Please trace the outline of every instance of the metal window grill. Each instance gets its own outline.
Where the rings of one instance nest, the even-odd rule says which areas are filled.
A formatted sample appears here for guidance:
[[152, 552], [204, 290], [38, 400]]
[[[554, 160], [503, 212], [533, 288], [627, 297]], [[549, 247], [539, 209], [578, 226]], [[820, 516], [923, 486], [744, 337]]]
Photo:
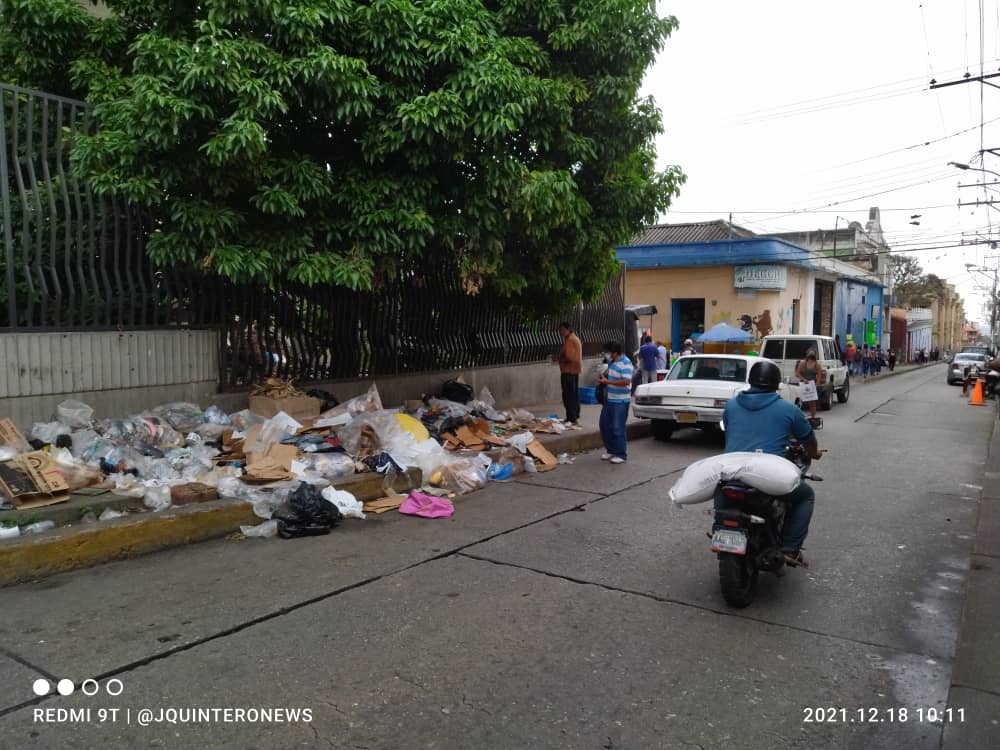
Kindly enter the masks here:
[[[221, 330], [220, 386], [237, 389], [271, 375], [309, 382], [544, 361], [560, 346], [556, 317], [529, 322], [504, 311], [503, 303], [486, 295], [465, 295], [455, 276], [442, 271], [392, 282], [374, 292], [363, 293], [333, 286], [235, 284], [197, 271], [153, 267], [144, 250], [150, 219], [135, 207], [96, 194], [70, 171], [70, 155], [76, 135], [93, 127], [86, 103], [0, 83], [0, 242], [0, 331], [133, 329], [210, 327]], [[624, 271], [619, 271], [596, 302], [578, 307], [572, 319], [588, 355], [598, 352], [606, 341], [624, 337]]]

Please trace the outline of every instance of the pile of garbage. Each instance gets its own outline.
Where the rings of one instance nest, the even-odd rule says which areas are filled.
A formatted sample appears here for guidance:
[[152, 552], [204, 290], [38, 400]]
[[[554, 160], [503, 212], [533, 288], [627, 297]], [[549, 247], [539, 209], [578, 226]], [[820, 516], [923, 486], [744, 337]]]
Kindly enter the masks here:
[[[246, 535], [294, 537], [328, 533], [343, 519], [391, 510], [427, 517], [448, 517], [455, 511], [450, 499], [520, 473], [552, 470], [560, 462], [536, 438], [534, 433], [559, 433], [569, 428], [555, 418], [541, 419], [522, 409], [498, 411], [488, 388], [472, 399], [472, 389], [460, 381], [446, 382], [439, 396], [408, 402], [403, 409], [385, 409], [375, 384], [364, 394], [342, 403], [325, 391], [301, 392], [288, 382], [271, 379], [253, 391], [248, 409], [230, 415], [213, 405], [204, 410], [192, 403], [169, 403], [126, 418], [94, 420], [93, 408], [74, 399], [60, 403], [51, 422], [35, 423], [25, 438], [9, 420], [0, 420], [0, 503], [21, 510], [64, 501], [72, 491], [94, 486], [139, 499], [149, 512], [219, 497], [247, 500], [265, 523], [242, 529]], [[385, 497], [365, 504], [334, 486], [357, 473], [383, 474]], [[413, 467], [421, 470], [425, 487], [404, 497], [393, 492], [395, 476]], [[113, 512], [102, 514], [100, 521], [120, 514]]]

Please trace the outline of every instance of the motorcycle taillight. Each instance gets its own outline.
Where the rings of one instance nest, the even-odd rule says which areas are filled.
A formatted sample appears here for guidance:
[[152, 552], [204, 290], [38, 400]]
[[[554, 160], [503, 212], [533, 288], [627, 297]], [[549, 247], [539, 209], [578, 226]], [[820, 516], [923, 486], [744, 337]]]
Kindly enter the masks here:
[[722, 492], [724, 498], [728, 500], [744, 500], [746, 497], [746, 492], [742, 490], [733, 488], [724, 488]]

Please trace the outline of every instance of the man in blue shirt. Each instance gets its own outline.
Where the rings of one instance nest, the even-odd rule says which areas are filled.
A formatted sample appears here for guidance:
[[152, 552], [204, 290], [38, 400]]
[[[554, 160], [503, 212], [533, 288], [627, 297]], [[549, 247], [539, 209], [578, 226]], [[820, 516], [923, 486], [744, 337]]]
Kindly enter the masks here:
[[[751, 452], [758, 451], [784, 457], [789, 436], [796, 438], [814, 460], [819, 460], [821, 455], [816, 437], [810, 424], [798, 407], [778, 395], [777, 391], [781, 382], [781, 370], [771, 361], [762, 359], [753, 365], [748, 378], [751, 388], [729, 400], [723, 415], [726, 440], [726, 452]], [[816, 495], [810, 485], [803, 481], [792, 493], [783, 497], [787, 507], [782, 544], [786, 562], [790, 566], [808, 566], [801, 554], [801, 546], [807, 536]]]
[[659, 353], [658, 347], [653, 342], [652, 337], [647, 335], [644, 339], [642, 345], [639, 350], [639, 355], [641, 366], [641, 383], [647, 383], [656, 382], [657, 360]]
[[601, 458], [615, 464], [623, 464], [627, 458], [626, 424], [631, 400], [631, 386], [633, 375], [633, 366], [628, 357], [624, 355], [621, 342], [610, 342], [605, 346], [611, 362], [606, 372], [597, 381], [606, 386], [606, 395], [600, 418], [599, 424], [605, 451]]

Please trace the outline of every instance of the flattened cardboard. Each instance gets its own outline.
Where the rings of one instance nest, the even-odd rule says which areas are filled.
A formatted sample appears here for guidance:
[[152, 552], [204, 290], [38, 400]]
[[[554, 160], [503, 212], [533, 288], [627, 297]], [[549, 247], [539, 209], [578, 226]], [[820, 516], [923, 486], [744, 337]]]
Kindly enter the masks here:
[[5, 418], [0, 421], [0, 446], [6, 445], [15, 450], [22, 453], [30, 452], [31, 448], [24, 436], [18, 429], [11, 419]]
[[485, 445], [480, 437], [475, 434], [468, 426], [463, 425], [456, 430], [456, 435], [459, 441], [468, 448], [475, 450], [481, 450], [485, 448]]
[[283, 411], [290, 416], [300, 422], [304, 419], [317, 418], [320, 413], [322, 402], [318, 399], [306, 396], [299, 396], [276, 399], [268, 396], [250, 396], [249, 403], [249, 410], [259, 416], [270, 418]]
[[0, 492], [19, 509], [28, 509], [68, 501], [68, 486], [61, 472], [48, 452], [36, 451], [16, 456], [6, 462], [0, 463]]
[[536, 461], [536, 467], [538, 472], [542, 472], [552, 470], [558, 465], [558, 461], [554, 455], [544, 447], [544, 446], [539, 440], [534, 440], [527, 445], [527, 450]]
[[491, 434], [484, 434], [478, 433], [483, 440], [483, 441], [492, 446], [505, 447], [509, 445], [506, 441], [498, 437]]
[[295, 476], [290, 472], [291, 462], [298, 456], [298, 450], [294, 445], [272, 444], [263, 453], [252, 453], [247, 455], [247, 468], [242, 478], [243, 482], [254, 483], [265, 483], [291, 479]]

